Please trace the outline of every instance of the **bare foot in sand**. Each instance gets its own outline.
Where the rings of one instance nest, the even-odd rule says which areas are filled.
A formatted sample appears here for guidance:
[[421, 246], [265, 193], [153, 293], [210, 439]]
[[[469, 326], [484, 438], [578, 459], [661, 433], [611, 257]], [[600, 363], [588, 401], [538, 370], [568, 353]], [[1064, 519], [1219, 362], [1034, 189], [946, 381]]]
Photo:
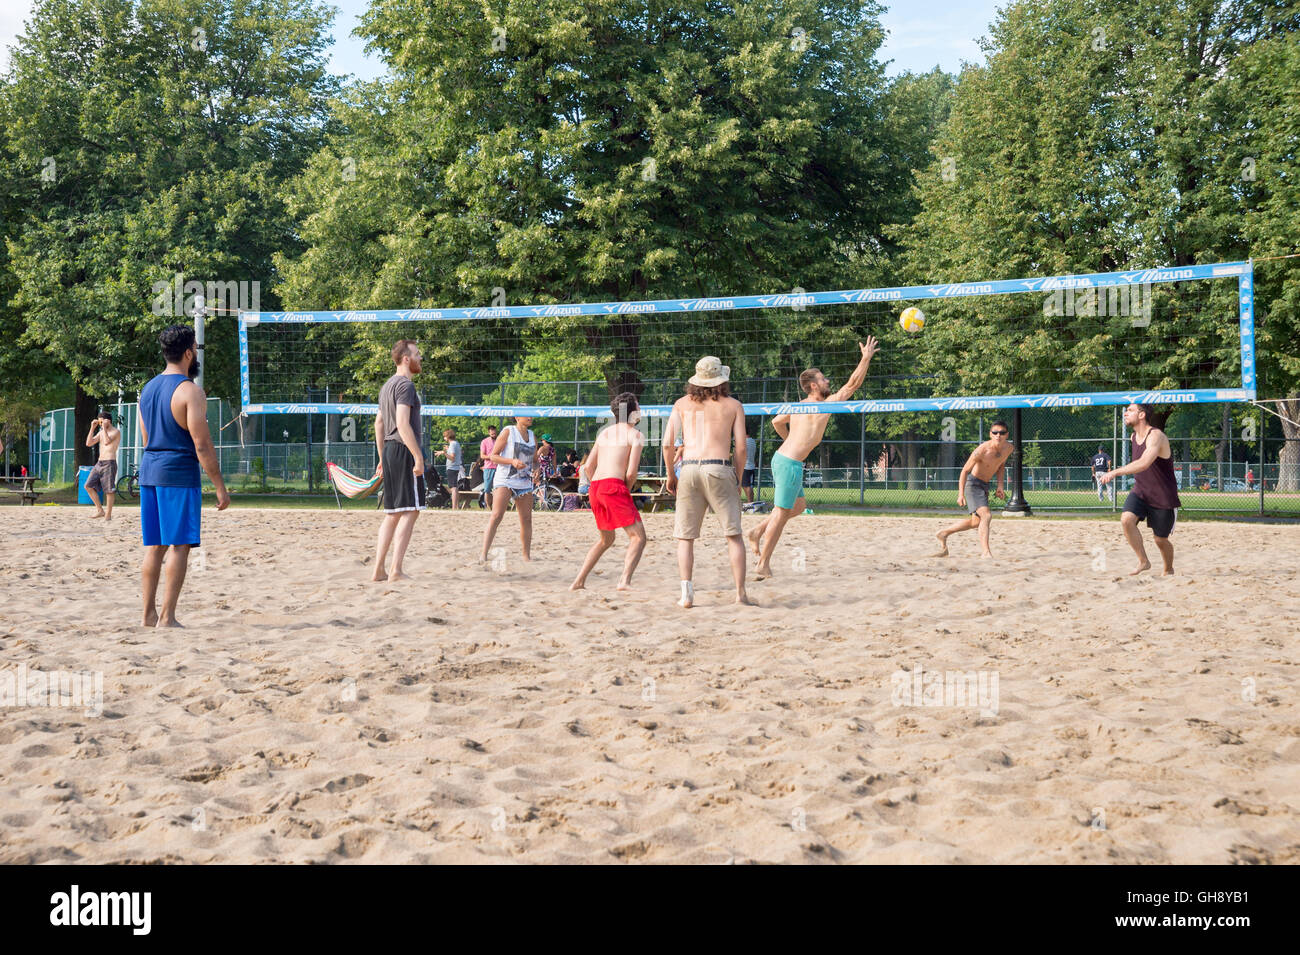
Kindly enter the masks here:
[[105, 516], [105, 512], [100, 511], [92, 515], [92, 519], [100, 518]]
[[[570, 586], [569, 590], [574, 591], [585, 590], [585, 582], [575, 580], [575, 582]], [[620, 589], [624, 589], [621, 586]]]
[[183, 626], [173, 617], [169, 619], [160, 617], [156, 623], [155, 628], [183, 628]]
[[761, 546], [762, 536], [759, 529], [757, 528], [747, 535], [752, 550], [755, 556], [761, 556]]
[[989, 551], [985, 551], [980, 554], [980, 559], [987, 559], [992, 560], [994, 555]]
[[1134, 576], [1152, 568], [1151, 565], [1148, 561], [1142, 561], [1136, 569], [1130, 572], [1130, 576]]
[[742, 592], [743, 593], [738, 594], [735, 600], [735, 604], [741, 605], [754, 606], [754, 603], [748, 598], [747, 594]]
[[946, 531], [942, 531], [935, 534], [941, 546], [941, 550], [930, 556], [937, 557], [950, 557], [946, 542], [948, 535]]
[[619, 591], [629, 591], [632, 589], [630, 581], [620, 581], [615, 588]]
[[152, 609], [144, 613], [142, 626], [151, 628], [156, 626], [158, 621], [158, 615], [156, 609]]
[[403, 572], [399, 571], [394, 571], [388, 578], [390, 582], [395, 582], [409, 580], [412, 578]]
[[373, 582], [382, 582], [388, 580], [388, 575], [381, 570], [376, 570], [370, 579]]
[[755, 578], [758, 580], [764, 580], [774, 576], [770, 566], [761, 564], [755, 569]]

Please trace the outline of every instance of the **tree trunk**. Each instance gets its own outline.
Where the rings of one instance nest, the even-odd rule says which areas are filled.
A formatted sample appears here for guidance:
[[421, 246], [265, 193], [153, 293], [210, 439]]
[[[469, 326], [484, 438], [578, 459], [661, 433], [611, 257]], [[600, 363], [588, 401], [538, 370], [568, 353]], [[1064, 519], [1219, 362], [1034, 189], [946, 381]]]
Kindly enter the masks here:
[[[94, 464], [98, 456], [98, 448], [85, 448], [84, 442], [98, 409], [98, 400], [83, 391], [81, 386], [78, 382], [75, 386], [74, 413], [74, 432], [71, 438], [73, 442], [74, 460], [77, 464]], [[74, 469], [73, 479], [75, 480], [76, 474]]]
[[1279, 404], [1279, 412], [1286, 419], [1281, 422], [1285, 441], [1280, 451], [1278, 459], [1278, 476], [1275, 489], [1279, 491], [1300, 491], [1300, 424], [1293, 424], [1289, 422], [1300, 422], [1300, 395], [1296, 395]]
[[903, 436], [903, 465], [906, 470], [908, 490], [918, 489], [924, 486], [922, 476], [918, 473], [920, 445], [916, 443], [919, 439], [918, 431], [908, 429]]

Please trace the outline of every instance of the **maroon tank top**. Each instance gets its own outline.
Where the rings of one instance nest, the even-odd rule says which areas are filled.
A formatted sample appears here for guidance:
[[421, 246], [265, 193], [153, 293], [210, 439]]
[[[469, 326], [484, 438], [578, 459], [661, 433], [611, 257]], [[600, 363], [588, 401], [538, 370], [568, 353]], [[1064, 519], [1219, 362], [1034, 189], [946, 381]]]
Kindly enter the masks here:
[[[1133, 490], [1149, 507], [1167, 509], [1179, 508], [1181, 504], [1171, 455], [1170, 459], [1157, 457], [1151, 467], [1135, 475]], [[1132, 439], [1132, 460], [1137, 462], [1145, 452], [1145, 442], [1139, 442], [1135, 432]]]

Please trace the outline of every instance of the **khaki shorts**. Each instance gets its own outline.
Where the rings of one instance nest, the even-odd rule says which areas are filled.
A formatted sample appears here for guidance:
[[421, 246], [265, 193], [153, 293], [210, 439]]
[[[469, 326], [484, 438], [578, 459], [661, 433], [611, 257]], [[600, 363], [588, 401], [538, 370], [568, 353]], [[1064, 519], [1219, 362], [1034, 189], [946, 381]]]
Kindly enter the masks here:
[[721, 522], [723, 535], [728, 537], [741, 535], [741, 517], [740, 492], [734, 467], [730, 465], [685, 465], [681, 470], [676, 497], [674, 537], [678, 539], [698, 539], [706, 510], [716, 514]]

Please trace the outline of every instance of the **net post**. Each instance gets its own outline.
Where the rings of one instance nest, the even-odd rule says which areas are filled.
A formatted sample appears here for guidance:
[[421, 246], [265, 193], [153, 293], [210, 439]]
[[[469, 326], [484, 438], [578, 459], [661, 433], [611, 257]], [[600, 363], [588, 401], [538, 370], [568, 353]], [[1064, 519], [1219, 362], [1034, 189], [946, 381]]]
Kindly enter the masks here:
[[860, 416], [860, 436], [858, 477], [859, 487], [859, 505], [863, 506], [865, 502], [865, 426], [866, 414], [864, 411]]
[[1022, 432], [1022, 409], [1016, 408], [1013, 412], [1013, 441], [1015, 445], [1015, 450], [1012, 456], [1012, 471], [1013, 491], [1012, 496], [1004, 508], [1003, 515], [1016, 516], [1027, 516], [1032, 515], [1032, 510], [1026, 501], [1023, 494], [1023, 472], [1022, 467], [1023, 455]]
[[1257, 478], [1259, 486], [1259, 516], [1263, 516], [1265, 511], [1264, 496], [1265, 427], [1266, 423], [1263, 417], [1263, 409], [1257, 406], [1257, 414], [1259, 422], [1258, 462], [1258, 471]]

